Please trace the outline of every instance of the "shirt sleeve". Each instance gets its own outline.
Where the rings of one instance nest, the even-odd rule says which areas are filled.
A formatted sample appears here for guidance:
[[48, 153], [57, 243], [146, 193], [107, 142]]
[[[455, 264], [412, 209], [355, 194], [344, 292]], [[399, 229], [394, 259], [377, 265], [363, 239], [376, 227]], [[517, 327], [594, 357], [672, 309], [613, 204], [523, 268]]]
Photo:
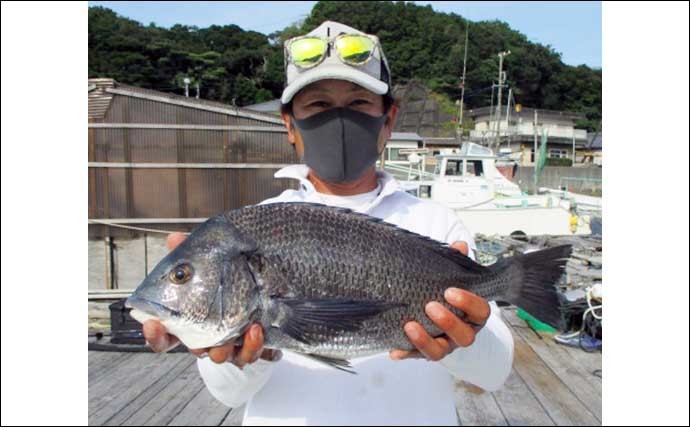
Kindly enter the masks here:
[[460, 347], [442, 359], [440, 363], [448, 369], [454, 377], [478, 386], [487, 391], [495, 391], [501, 388], [511, 372], [514, 352], [514, 341], [510, 331], [501, 318], [500, 309], [494, 302], [490, 302], [491, 312], [486, 324], [476, 336], [474, 343], [468, 347]]
[[[514, 343], [512, 335], [500, 316], [500, 309], [494, 302], [490, 302], [491, 313], [484, 328], [476, 335], [475, 342], [468, 347], [457, 349], [440, 361], [457, 379], [461, 379], [489, 391], [494, 391], [500, 388], [510, 374], [512, 367], [514, 348]], [[448, 244], [458, 241], [463, 241], [467, 243], [470, 249], [468, 256], [476, 261], [477, 246], [472, 234], [451, 210], [450, 228], [446, 240]]]
[[241, 369], [230, 363], [216, 364], [207, 357], [198, 359], [197, 364], [201, 377], [212, 396], [225, 405], [232, 408], [237, 408], [245, 403], [264, 386], [271, 376], [275, 362], [271, 362], [260, 359], [254, 363], [246, 365]]
[[468, 257], [476, 261], [476, 251], [477, 249], [475, 241], [472, 234], [463, 223], [453, 212], [449, 210], [449, 220], [450, 226], [445, 241], [449, 244], [460, 241], [468, 243], [469, 250]]

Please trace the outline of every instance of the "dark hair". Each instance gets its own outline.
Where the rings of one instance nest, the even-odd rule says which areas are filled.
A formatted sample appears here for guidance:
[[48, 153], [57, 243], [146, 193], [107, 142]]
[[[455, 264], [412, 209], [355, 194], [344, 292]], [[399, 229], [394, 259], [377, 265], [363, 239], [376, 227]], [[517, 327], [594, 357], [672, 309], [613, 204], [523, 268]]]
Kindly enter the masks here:
[[[397, 105], [397, 101], [390, 90], [385, 94], [383, 96], [383, 100], [384, 114], [388, 113], [388, 112], [393, 105]], [[292, 109], [292, 99], [286, 104], [281, 103], [280, 110], [281, 114], [291, 115]]]

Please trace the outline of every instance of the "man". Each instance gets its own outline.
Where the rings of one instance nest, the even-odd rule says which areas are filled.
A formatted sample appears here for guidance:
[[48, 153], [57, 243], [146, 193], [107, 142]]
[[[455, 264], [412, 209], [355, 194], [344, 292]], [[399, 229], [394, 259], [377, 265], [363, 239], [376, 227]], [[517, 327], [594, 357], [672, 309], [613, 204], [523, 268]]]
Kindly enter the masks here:
[[[463, 321], [437, 302], [429, 301], [425, 312], [447, 335], [433, 339], [415, 320], [403, 326], [416, 351], [392, 350], [389, 355], [379, 355], [351, 361], [357, 376], [344, 373], [294, 354], [287, 353], [279, 363], [280, 352], [263, 349], [263, 329], [258, 325], [251, 325], [239, 349], [231, 342], [219, 347], [191, 350], [200, 357], [197, 366], [210, 393], [231, 408], [248, 402], [244, 417], [246, 425], [407, 424], [456, 424], [452, 375], [488, 390], [498, 389], [510, 373], [513, 351], [512, 336], [500, 319], [496, 306], [471, 293], [452, 288], [445, 292], [446, 301], [466, 314]], [[474, 257], [475, 244], [470, 233], [451, 210], [432, 201], [418, 199], [402, 191], [390, 174], [375, 171], [375, 163], [390, 136], [398, 110], [391, 95], [390, 72], [378, 39], [341, 24], [327, 21], [307, 35], [286, 41], [287, 85], [283, 93], [281, 115], [288, 130], [288, 138], [306, 164], [287, 167], [274, 174], [278, 178], [294, 178], [300, 182], [300, 190], [289, 190], [262, 203], [312, 202], [344, 207], [376, 217], [409, 230], [449, 244], [466, 255]], [[154, 350], [163, 351], [179, 342], [167, 333], [159, 322], [149, 321], [144, 326], [144, 333]], [[174, 247], [185, 237], [174, 233], [169, 238], [169, 246]]]

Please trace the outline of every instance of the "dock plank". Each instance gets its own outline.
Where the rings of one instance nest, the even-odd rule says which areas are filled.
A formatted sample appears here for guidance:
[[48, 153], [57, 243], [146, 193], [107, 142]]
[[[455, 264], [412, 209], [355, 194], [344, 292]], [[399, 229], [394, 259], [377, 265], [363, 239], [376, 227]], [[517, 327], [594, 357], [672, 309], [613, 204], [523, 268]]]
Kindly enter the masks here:
[[93, 357], [94, 360], [94, 365], [89, 365], [88, 380], [89, 387], [108, 375], [114, 370], [121, 366], [128, 364], [130, 359], [134, 356], [134, 353], [104, 352], [89, 352], [89, 359], [90, 363]]
[[[588, 352], [580, 349], [557, 344], [561, 348], [580, 364], [585, 370], [591, 374], [594, 370], [602, 370], [602, 355], [600, 351]], [[599, 383], [601, 383], [602, 379], [592, 375], [592, 377], [597, 378]]]
[[514, 369], [501, 389], [492, 393], [506, 420], [509, 425], [546, 426], [551, 426], [555, 425], [554, 421], [548, 414], [544, 408]]
[[455, 381], [455, 399], [456, 409], [460, 425], [474, 426], [483, 425], [505, 426], [509, 425], [498, 404], [491, 393], [485, 392], [480, 388], [463, 381]]
[[187, 365], [183, 371], [173, 370], [165, 376], [171, 377], [171, 381], [167, 378], [163, 378], [147, 390], [145, 395], [138, 397], [144, 404], [122, 423], [118, 422], [113, 425], [135, 426], [140, 425], [168, 425], [175, 417], [205, 386], [198, 372], [195, 361], [193, 359], [190, 364], [182, 363], [178, 366]]
[[518, 334], [514, 334], [515, 341], [514, 368], [552, 419], [556, 425], [600, 425], [601, 423], [579, 399], [572, 392], [525, 341]]
[[89, 351], [88, 356], [88, 368], [90, 369], [97, 366], [101, 365], [106, 364], [110, 361], [116, 359], [121, 353], [109, 352], [99, 352]]
[[[600, 425], [600, 381], [597, 377], [587, 378], [591, 367], [601, 367], [601, 354], [590, 354], [558, 345], [547, 338], [540, 340], [514, 312], [504, 317], [512, 331], [515, 342], [514, 369], [503, 388], [493, 393], [484, 392], [472, 385], [460, 382], [456, 384], [455, 398], [459, 423], [463, 425]], [[245, 406], [233, 410], [216, 401], [205, 388], [196, 368], [193, 356], [186, 354], [114, 353], [89, 352], [89, 425], [241, 425]], [[590, 397], [583, 393], [587, 390], [596, 392]]]
[[187, 354], [154, 355], [150, 354], [136, 354], [127, 364], [115, 368], [111, 373], [89, 388], [89, 425], [102, 425], [119, 412], [132, 410], [129, 406], [136, 406], [139, 402], [133, 402], [134, 398], [142, 393], [169, 371], [186, 359], [193, 357]]
[[236, 427], [242, 425], [243, 416], [245, 411], [246, 405], [241, 406], [230, 411], [230, 412], [222, 422], [220, 425], [223, 426], [231, 426]]
[[[557, 344], [553, 340], [548, 334], [537, 336], [538, 332], [524, 329], [513, 328], [513, 334], [519, 335], [541, 359], [561, 380], [568, 388], [590, 411], [597, 419], [601, 422], [602, 402], [601, 382], [586, 370]], [[517, 316], [517, 314], [508, 312], [505, 316]]]
[[223, 422], [232, 410], [214, 398], [205, 387], [183, 408], [168, 424], [171, 426], [216, 426]]

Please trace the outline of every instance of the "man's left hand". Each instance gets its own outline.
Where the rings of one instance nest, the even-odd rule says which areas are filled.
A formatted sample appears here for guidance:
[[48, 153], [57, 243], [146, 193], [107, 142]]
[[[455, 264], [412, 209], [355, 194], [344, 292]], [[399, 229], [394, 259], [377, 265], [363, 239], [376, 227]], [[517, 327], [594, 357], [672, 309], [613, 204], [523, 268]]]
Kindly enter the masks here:
[[[467, 347], [473, 344], [476, 335], [486, 322], [490, 314], [490, 307], [486, 300], [474, 294], [458, 288], [447, 288], [444, 294], [446, 302], [466, 314], [463, 321], [437, 301], [428, 302], [425, 308], [426, 314], [439, 328], [445, 332], [445, 336], [434, 338], [416, 321], [410, 321], [405, 324], [404, 329], [409, 339], [417, 350], [408, 351], [402, 350], [393, 350], [389, 353], [392, 360], [399, 360], [410, 358], [426, 358], [433, 361], [438, 361], [458, 347]], [[450, 246], [467, 256], [469, 249], [466, 242], [455, 242]]]

